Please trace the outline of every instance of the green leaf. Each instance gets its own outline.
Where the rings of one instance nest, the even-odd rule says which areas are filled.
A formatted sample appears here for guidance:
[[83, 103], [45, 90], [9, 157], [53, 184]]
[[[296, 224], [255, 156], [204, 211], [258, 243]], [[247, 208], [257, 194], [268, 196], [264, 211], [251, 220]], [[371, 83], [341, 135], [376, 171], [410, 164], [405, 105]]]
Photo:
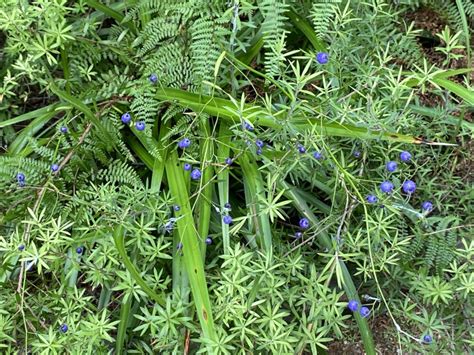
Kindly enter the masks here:
[[200, 249], [199, 242], [199, 238], [196, 227], [194, 223], [190, 202], [182, 169], [177, 164], [179, 161], [176, 151], [171, 151], [165, 167], [167, 175], [168, 184], [172, 195], [181, 208], [177, 217], [176, 223], [180, 239], [183, 242], [182, 255], [189, 280], [197, 314], [205, 337], [209, 339], [216, 340], [216, 335], [211, 307]]
[[161, 305], [165, 305], [165, 300], [164, 296], [156, 293], [145, 281], [137, 270], [135, 266], [132, 262], [128, 257], [125, 247], [124, 239], [125, 235], [125, 231], [123, 225], [119, 225], [115, 227], [113, 234], [115, 245], [124, 264], [126, 268], [132, 277], [135, 281], [143, 290], [148, 296]]
[[[307, 130], [313, 129], [319, 133], [332, 136], [337, 136], [366, 139], [379, 139], [398, 142], [417, 144], [424, 142], [420, 139], [397, 133], [371, 130], [366, 128], [332, 122], [314, 117], [309, 118], [295, 117], [294, 125], [294, 129], [300, 132]], [[233, 102], [225, 99], [191, 93], [183, 90], [168, 88], [161, 88], [157, 90], [157, 98], [165, 101], [169, 101], [194, 110], [197, 112], [204, 112], [210, 115], [220, 117], [234, 123], [239, 123], [241, 118], [239, 114], [234, 111], [235, 107]], [[246, 104], [244, 107], [243, 118], [254, 124], [272, 128], [280, 131], [282, 124], [274, 118], [267, 115], [263, 108], [257, 105]]]

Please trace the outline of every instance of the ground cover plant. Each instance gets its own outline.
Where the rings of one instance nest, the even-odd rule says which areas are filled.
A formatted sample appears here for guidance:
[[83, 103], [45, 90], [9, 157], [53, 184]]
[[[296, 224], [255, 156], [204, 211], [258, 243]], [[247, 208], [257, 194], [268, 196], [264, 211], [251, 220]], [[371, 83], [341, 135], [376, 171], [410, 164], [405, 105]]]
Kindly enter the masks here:
[[43, 354], [168, 354], [181, 353], [244, 354], [468, 353], [472, 348], [473, 240], [471, 159], [474, 103], [472, 53], [474, 6], [469, 0], [444, 1], [244, 0], [46, 1], [2, 0], [0, 8], [0, 353]]

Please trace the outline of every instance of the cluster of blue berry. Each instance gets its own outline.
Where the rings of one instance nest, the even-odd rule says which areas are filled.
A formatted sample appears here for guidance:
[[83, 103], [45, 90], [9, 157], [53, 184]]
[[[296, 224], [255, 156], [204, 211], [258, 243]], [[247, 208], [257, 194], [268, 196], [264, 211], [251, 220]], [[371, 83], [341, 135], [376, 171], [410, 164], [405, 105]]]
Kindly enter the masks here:
[[[415, 192], [417, 187], [415, 182], [411, 180], [405, 180], [402, 185], [402, 189], [404, 193], [410, 196]], [[391, 181], [387, 180], [380, 183], [380, 188], [381, 192], [387, 194], [391, 194], [394, 188], [394, 184]], [[398, 168], [397, 162], [393, 161], [389, 161], [385, 167], [387, 171], [391, 173], [395, 172]], [[409, 162], [412, 158], [412, 155], [407, 151], [402, 151], [400, 154], [400, 160], [405, 163]], [[431, 201], [424, 201], [421, 206], [422, 210], [425, 212], [429, 212], [433, 209], [433, 205]], [[378, 199], [376, 195], [372, 194], [366, 195], [366, 201], [371, 204], [377, 203]]]

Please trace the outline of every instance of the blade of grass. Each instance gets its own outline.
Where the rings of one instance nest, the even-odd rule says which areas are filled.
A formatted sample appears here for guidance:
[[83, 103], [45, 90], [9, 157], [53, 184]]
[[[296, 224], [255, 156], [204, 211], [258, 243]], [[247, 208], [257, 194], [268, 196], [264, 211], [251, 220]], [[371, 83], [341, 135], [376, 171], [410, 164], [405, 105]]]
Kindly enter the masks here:
[[204, 267], [200, 251], [197, 232], [195, 227], [186, 186], [186, 182], [182, 171], [177, 164], [179, 161], [176, 151], [172, 151], [169, 155], [165, 168], [169, 187], [172, 195], [180, 206], [179, 216], [177, 222], [177, 229], [183, 244], [182, 252], [186, 269], [189, 279], [192, 293], [198, 317], [205, 337], [214, 340], [216, 339], [216, 335], [211, 307], [204, 271]]
[[[217, 157], [219, 162], [223, 162], [226, 158], [230, 156], [230, 147], [231, 133], [226, 122], [221, 122], [220, 124], [218, 140]], [[218, 195], [220, 208], [222, 208], [225, 203], [229, 202], [229, 169], [222, 169], [219, 167], [217, 167]], [[230, 247], [229, 225], [225, 224], [221, 218], [221, 223], [223, 243], [224, 253], [227, 253]]]
[[289, 10], [286, 14], [293, 24], [297, 28], [302, 32], [311, 43], [312, 45], [317, 51], [324, 52], [327, 50], [325, 44], [318, 38], [311, 25], [302, 17], [292, 10]]
[[201, 152], [200, 156], [202, 160], [202, 175], [200, 191], [197, 202], [199, 215], [198, 226], [198, 234], [200, 238], [201, 253], [204, 261], [205, 256], [206, 246], [205, 240], [209, 232], [209, 228], [211, 215], [212, 186], [211, 181], [213, 180], [214, 172], [214, 168], [208, 164], [212, 162], [214, 158], [214, 147], [209, 120], [205, 119], [200, 121], [200, 130], [202, 137]]
[[262, 213], [260, 199], [265, 199], [265, 189], [263, 179], [255, 161], [251, 162], [248, 154], [244, 153], [239, 158], [239, 162], [241, 166], [244, 180], [244, 184], [249, 196], [246, 195], [247, 205], [255, 219], [255, 226], [257, 238], [261, 247], [268, 253], [270, 253], [272, 249], [272, 235], [268, 213]]
[[115, 348], [115, 354], [120, 355], [124, 352], [124, 344], [127, 333], [127, 329], [129, 326], [129, 318], [131, 306], [133, 301], [133, 297], [129, 296], [126, 300], [121, 302], [120, 313], [119, 328], [118, 326]]
[[33, 119], [48, 113], [54, 112], [60, 105], [56, 103], [41, 108], [39, 109], [28, 112], [14, 118], [9, 119], [2, 122], [0, 122], [0, 128], [2, 128], [6, 127], [26, 121]]
[[123, 15], [119, 12], [105, 5], [98, 1], [94, 0], [86, 0], [86, 2], [89, 6], [94, 8], [99, 11], [116, 20], [118, 24], [122, 25], [127, 28], [132, 32], [137, 35], [137, 31], [132, 21], [130, 21], [124, 22], [124, 15]]
[[[464, 8], [463, 1], [459, 0], [456, 0], [456, 4], [458, 8], [463, 28], [463, 32], [465, 39], [467, 55], [467, 66], [468, 68], [472, 68], [472, 61], [471, 50], [470, 41], [471, 33], [469, 28], [465, 10]], [[467, 79], [468, 85], [470, 81], [470, 77], [468, 75]]]
[[135, 266], [128, 257], [125, 247], [124, 239], [125, 235], [125, 228], [121, 225], [117, 225], [114, 229], [113, 236], [115, 245], [124, 264], [126, 268], [132, 277], [135, 281], [143, 290], [148, 296], [161, 305], [165, 305], [164, 295], [158, 295], [145, 281], [137, 270]]
[[[312, 128], [319, 133], [328, 135], [366, 139], [379, 139], [398, 142], [417, 144], [424, 143], [423, 140], [409, 136], [396, 133], [371, 130], [367, 128], [327, 121], [315, 118], [307, 119], [308, 118], [295, 120], [294, 127], [299, 132]], [[229, 100], [191, 93], [183, 90], [168, 88], [162, 88], [157, 90], [156, 97], [161, 100], [168, 101], [190, 108], [198, 112], [204, 112], [210, 115], [217, 116], [235, 123], [240, 123], [240, 114], [234, 111], [235, 105]], [[267, 115], [265, 111], [260, 106], [247, 104], [244, 108], [243, 117], [251, 123], [272, 128], [279, 131], [282, 127], [282, 123]]]
[[32, 121], [28, 125], [28, 126], [21, 130], [19, 134], [17, 135], [15, 139], [10, 145], [8, 149], [8, 155], [13, 156], [17, 156], [27, 143], [29, 138], [31, 137], [47, 124], [56, 114], [53, 110], [52, 112], [48, 111], [37, 117]]

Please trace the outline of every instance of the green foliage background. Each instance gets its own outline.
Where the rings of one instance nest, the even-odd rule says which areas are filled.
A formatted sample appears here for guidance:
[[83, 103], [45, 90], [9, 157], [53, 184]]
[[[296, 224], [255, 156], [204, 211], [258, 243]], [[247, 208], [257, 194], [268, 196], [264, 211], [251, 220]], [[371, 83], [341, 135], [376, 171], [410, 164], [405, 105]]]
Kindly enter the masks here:
[[[331, 1], [261, 0], [31, 1], [4, 0], [0, 5], [0, 193], [0, 348], [2, 353], [86, 354], [95, 353], [325, 353], [345, 340], [361, 342], [369, 355], [384, 345], [371, 334], [386, 319], [392, 352], [459, 353], [473, 347], [469, 316], [472, 311], [473, 276], [471, 139], [474, 98], [469, 66], [474, 7], [470, 1]], [[451, 50], [446, 41], [430, 37], [406, 20], [406, 14], [424, 6], [440, 14], [453, 33]], [[446, 57], [443, 65], [433, 65], [419, 41], [428, 36]], [[398, 159], [401, 150], [409, 150], [414, 158], [390, 175], [385, 169], [385, 162]], [[348, 299], [357, 299], [372, 310], [368, 320], [346, 310]], [[417, 181], [417, 191], [411, 198], [399, 190], [406, 179]], [[310, 226], [301, 239], [294, 238], [300, 217], [309, 218]], [[202, 179], [193, 182], [183, 168], [185, 162], [202, 171]], [[389, 179], [396, 185], [392, 195], [378, 193], [380, 182]], [[424, 200], [433, 200], [434, 211], [424, 214], [419, 207]], [[318, 52], [329, 53], [329, 64], [321, 65], [315, 58]], [[175, 147], [184, 136], [193, 141], [184, 151]], [[364, 197], [371, 192], [379, 197], [377, 205], [369, 205]], [[128, 127], [120, 121], [124, 112], [131, 112], [132, 122]], [[256, 149], [256, 138], [267, 143], [261, 155]], [[27, 178], [22, 188], [15, 177], [21, 171]], [[425, 334], [433, 335], [431, 345], [420, 341]], [[233, 225], [222, 223], [225, 215], [233, 216]], [[134, 128], [138, 121], [146, 123], [144, 132]], [[57, 173], [50, 171], [54, 162], [61, 167]], [[321, 152], [324, 159], [314, 159], [313, 152]], [[456, 55], [465, 61], [454, 67]], [[68, 332], [60, 332], [60, 325], [67, 324]], [[225, 164], [226, 157], [234, 158], [231, 166]], [[155, 72], [157, 84], [148, 79]], [[307, 153], [297, 152], [301, 144]]]

